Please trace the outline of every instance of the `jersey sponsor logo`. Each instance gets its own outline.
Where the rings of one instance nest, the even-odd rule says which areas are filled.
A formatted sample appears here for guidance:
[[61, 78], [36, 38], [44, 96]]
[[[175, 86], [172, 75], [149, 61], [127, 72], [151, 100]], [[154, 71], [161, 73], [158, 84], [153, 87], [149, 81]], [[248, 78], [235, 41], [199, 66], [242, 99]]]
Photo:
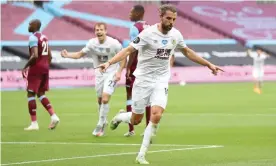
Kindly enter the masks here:
[[140, 42], [140, 38], [138, 37], [136, 37], [133, 41], [133, 43], [138, 44]]
[[155, 58], [165, 60], [169, 59], [170, 53], [171, 53], [171, 49], [157, 49], [156, 55]]
[[103, 62], [103, 63], [108, 61], [108, 56], [106, 55], [98, 55], [98, 58], [99, 62]]
[[165, 45], [168, 43], [168, 40], [162, 40], [162, 44]]

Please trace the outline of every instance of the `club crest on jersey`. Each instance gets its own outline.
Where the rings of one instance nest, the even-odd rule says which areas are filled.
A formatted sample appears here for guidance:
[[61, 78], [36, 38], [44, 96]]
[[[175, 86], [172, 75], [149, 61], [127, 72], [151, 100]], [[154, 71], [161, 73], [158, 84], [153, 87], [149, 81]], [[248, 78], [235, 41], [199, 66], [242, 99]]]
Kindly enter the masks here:
[[102, 53], [103, 49], [104, 48], [99, 48]]
[[175, 45], [176, 44], [176, 40], [174, 39], [172, 39], [172, 44]]
[[168, 40], [162, 40], [162, 44], [165, 45], [168, 43]]
[[110, 48], [106, 48], [106, 52], [109, 53], [110, 52]]
[[140, 38], [138, 37], [136, 37], [133, 41], [133, 43], [137, 44], [138, 43], [140, 42]]

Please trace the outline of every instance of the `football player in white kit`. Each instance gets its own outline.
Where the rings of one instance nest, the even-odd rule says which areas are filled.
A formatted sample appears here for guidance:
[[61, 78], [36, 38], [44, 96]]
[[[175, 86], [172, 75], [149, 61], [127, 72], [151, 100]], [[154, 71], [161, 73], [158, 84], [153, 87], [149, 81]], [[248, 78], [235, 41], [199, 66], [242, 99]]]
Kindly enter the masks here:
[[[113, 63], [110, 67], [105, 73], [101, 73], [100, 69], [95, 69], [95, 77], [96, 75], [95, 82], [96, 82], [95, 89], [97, 94], [99, 107], [99, 120], [95, 129], [92, 134], [96, 136], [100, 136], [104, 135], [104, 130], [107, 124], [107, 117], [109, 110], [109, 106], [108, 104], [111, 96], [115, 90], [116, 82], [120, 80], [121, 73], [125, 65], [125, 61], [121, 61], [121, 63]], [[62, 50], [61, 55], [66, 58], [78, 59], [87, 54], [91, 55], [93, 59], [93, 63], [94, 67], [106, 62], [119, 52], [123, 48], [119, 41], [111, 37], [107, 36], [106, 25], [105, 23], [97, 23], [95, 26], [95, 35], [98, 37], [90, 39], [86, 45], [81, 51], [72, 53], [68, 53], [66, 50]]]
[[252, 74], [255, 83], [253, 91], [259, 94], [263, 93], [262, 92], [261, 89], [263, 80], [264, 72], [264, 60], [269, 56], [260, 50], [258, 48], [256, 52], [252, 52], [249, 48], [247, 51], [248, 55], [252, 57], [253, 59], [253, 69]]
[[132, 97], [133, 103], [132, 112], [121, 112], [116, 115], [110, 123], [110, 127], [112, 130], [116, 129], [121, 122], [130, 123], [134, 125], [138, 124], [142, 121], [145, 106], [149, 104], [151, 105], [151, 116], [150, 121], [145, 130], [142, 144], [136, 160], [137, 163], [142, 164], [150, 164], [145, 160], [145, 155], [150, 145], [152, 134], [156, 132], [158, 124], [167, 105], [168, 89], [168, 84], [170, 76], [170, 58], [177, 47], [178, 49], [191, 60], [209, 68], [215, 76], [222, 69], [214, 65], [213, 64], [197, 55], [194, 51], [187, 47], [181, 34], [177, 29], [173, 28], [177, 15], [175, 7], [167, 4], [161, 6], [159, 9], [161, 22], [154, 25], [146, 29], [139, 34], [137, 38], [133, 40], [127, 48], [125, 48], [107, 62], [99, 66], [103, 71], [107, 71], [110, 66], [124, 59], [134, 51], [139, 50], [137, 67], [134, 73], [136, 80], [135, 80], [132, 92], [133, 96]]

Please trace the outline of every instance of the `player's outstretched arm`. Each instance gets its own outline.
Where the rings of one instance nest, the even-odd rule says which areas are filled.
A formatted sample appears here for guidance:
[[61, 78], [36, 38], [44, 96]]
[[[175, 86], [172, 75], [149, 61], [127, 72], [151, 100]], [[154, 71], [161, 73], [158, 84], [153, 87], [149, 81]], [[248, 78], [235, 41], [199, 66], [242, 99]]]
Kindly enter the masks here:
[[135, 51], [137, 50], [132, 46], [130, 44], [129, 46], [123, 49], [119, 52], [111, 59], [109, 61], [98, 66], [97, 68], [101, 68], [101, 69], [104, 73], [106, 69], [111, 65], [121, 61], [127, 58], [127, 56], [128, 56]]
[[213, 64], [199, 56], [191, 49], [187, 47], [183, 48], [182, 47], [181, 51], [185, 56], [194, 62], [200, 64], [204, 66], [206, 66], [211, 70], [214, 75], [217, 75], [218, 71], [222, 71], [224, 72], [221, 68]]
[[127, 58], [126, 60], [126, 58], [124, 59], [120, 62], [120, 66], [117, 72], [116, 71], [116, 76], [115, 80], [116, 82], [120, 80], [121, 78], [121, 74], [126, 65]]
[[86, 54], [82, 51], [70, 53], [66, 52], [68, 51], [64, 49], [64, 50], [61, 51], [61, 56], [65, 58], [79, 59], [80, 58]]

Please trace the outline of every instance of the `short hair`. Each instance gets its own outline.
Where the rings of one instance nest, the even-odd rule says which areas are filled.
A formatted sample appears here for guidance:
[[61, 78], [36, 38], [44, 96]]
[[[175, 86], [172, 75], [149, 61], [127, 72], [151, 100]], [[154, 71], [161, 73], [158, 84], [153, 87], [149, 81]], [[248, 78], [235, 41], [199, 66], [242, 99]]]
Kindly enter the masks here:
[[133, 5], [133, 10], [136, 12], [142, 13], [142, 15], [145, 11], [143, 6], [141, 5], [135, 5], [134, 7]]
[[170, 4], [163, 4], [165, 5], [161, 5], [159, 8], [159, 12], [162, 17], [166, 12], [166, 11], [170, 11], [174, 13], [178, 12], [177, 11], [175, 7], [176, 6], [174, 6]]
[[103, 25], [106, 31], [107, 27], [107, 24], [103, 22], [99, 22], [95, 24], [94, 27], [94, 32], [96, 29], [96, 27]]
[[40, 30], [41, 26], [41, 21], [39, 19], [35, 19], [30, 22], [36, 24], [38, 30]]

